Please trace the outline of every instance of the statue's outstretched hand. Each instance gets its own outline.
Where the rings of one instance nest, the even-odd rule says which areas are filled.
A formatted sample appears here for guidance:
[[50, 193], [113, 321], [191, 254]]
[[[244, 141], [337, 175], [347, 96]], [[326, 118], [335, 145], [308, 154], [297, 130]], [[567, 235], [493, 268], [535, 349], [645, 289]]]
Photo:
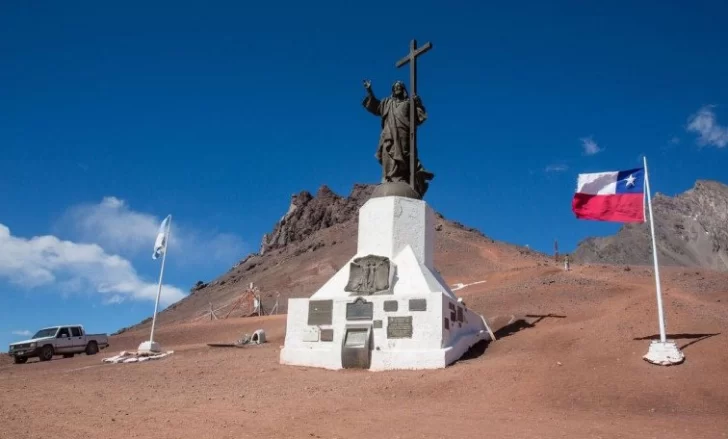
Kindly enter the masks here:
[[371, 90], [371, 81], [367, 79], [365, 79], [364, 81], [363, 79], [363, 84], [364, 88], [368, 91]]

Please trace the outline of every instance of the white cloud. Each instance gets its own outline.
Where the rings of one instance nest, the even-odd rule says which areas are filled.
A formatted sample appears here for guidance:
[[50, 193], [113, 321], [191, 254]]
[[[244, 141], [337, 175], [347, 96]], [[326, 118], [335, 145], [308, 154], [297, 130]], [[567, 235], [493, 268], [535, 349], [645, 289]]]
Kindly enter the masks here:
[[68, 224], [79, 233], [82, 240], [97, 243], [114, 252], [135, 252], [147, 247], [151, 258], [153, 244], [161, 221], [152, 215], [140, 213], [130, 210], [124, 201], [112, 196], [104, 197], [99, 204], [87, 204], [76, 206], [68, 210], [61, 222]]
[[[97, 204], [84, 204], [70, 208], [58, 224], [63, 230], [71, 229], [80, 241], [96, 243], [111, 251], [130, 256], [147, 255], [151, 258], [153, 245], [162, 219], [150, 214], [132, 210], [125, 201], [113, 196], [106, 196]], [[202, 263], [210, 261], [233, 263], [245, 255], [245, 245], [237, 235], [189, 228], [179, 224], [179, 219], [173, 216], [169, 246], [170, 253], [183, 254], [184, 258], [174, 258], [176, 262], [193, 263]]]
[[[157, 292], [157, 284], [144, 281], [138, 275], [129, 261], [117, 255], [109, 254], [99, 245], [78, 243], [59, 239], [51, 235], [33, 237], [29, 239], [12, 236], [8, 227], [0, 223], [0, 278], [4, 278], [14, 284], [27, 288], [48, 287], [57, 288], [65, 292], [86, 292], [97, 293], [107, 297], [106, 303], [118, 303], [124, 299], [141, 300], [155, 300]], [[160, 302], [166, 305], [177, 301], [185, 296], [181, 289], [169, 285], [163, 285]]]
[[13, 330], [12, 333], [14, 335], [23, 336], [27, 337], [32, 335], [33, 333], [29, 330]]
[[584, 150], [584, 154], [589, 155], [594, 155], [598, 153], [604, 151], [591, 136], [589, 137], [580, 138], [581, 143], [582, 141], [582, 146]]
[[698, 133], [699, 135], [698, 143], [702, 146], [714, 146], [721, 148], [728, 146], [728, 127], [722, 126], [717, 123], [716, 116], [713, 110], [714, 105], [707, 105], [698, 110], [699, 111], [689, 117], [688, 122], [687, 131]]
[[547, 166], [546, 165], [545, 171], [548, 172], [563, 172], [567, 170], [568, 170], [568, 166], [564, 164], [552, 164]]
[[119, 304], [124, 302], [124, 297], [119, 295], [113, 295], [104, 302], [104, 303], [109, 304]]

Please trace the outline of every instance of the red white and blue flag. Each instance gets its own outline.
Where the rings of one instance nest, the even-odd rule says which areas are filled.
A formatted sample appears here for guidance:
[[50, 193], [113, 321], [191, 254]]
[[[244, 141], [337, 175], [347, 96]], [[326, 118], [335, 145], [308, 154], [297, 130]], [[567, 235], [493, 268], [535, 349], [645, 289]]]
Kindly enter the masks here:
[[582, 219], [628, 223], [645, 221], [644, 204], [645, 173], [643, 168], [629, 169], [631, 170], [594, 173], [578, 174], [577, 188], [572, 201], [572, 209], [578, 219]]

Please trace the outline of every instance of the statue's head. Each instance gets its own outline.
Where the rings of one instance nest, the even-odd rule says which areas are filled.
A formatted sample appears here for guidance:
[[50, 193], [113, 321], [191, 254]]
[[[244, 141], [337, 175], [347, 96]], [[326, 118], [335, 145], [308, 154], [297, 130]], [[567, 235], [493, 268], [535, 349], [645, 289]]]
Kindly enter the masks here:
[[398, 80], [392, 85], [392, 95], [397, 98], [401, 99], [405, 99], [408, 98], [408, 94], [405, 86], [403, 82]]

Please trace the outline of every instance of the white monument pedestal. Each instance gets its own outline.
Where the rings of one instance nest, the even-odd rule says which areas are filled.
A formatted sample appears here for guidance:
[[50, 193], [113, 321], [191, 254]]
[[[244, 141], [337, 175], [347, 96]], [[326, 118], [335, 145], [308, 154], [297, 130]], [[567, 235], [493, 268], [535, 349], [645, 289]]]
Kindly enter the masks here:
[[424, 201], [396, 196], [371, 198], [359, 211], [358, 253], [309, 299], [289, 299], [285, 343], [280, 355], [281, 364], [317, 367], [330, 369], [359, 368], [374, 370], [443, 368], [458, 359], [472, 346], [482, 340], [492, 340], [492, 334], [483, 317], [469, 309], [455, 296], [433, 266], [435, 213]]

